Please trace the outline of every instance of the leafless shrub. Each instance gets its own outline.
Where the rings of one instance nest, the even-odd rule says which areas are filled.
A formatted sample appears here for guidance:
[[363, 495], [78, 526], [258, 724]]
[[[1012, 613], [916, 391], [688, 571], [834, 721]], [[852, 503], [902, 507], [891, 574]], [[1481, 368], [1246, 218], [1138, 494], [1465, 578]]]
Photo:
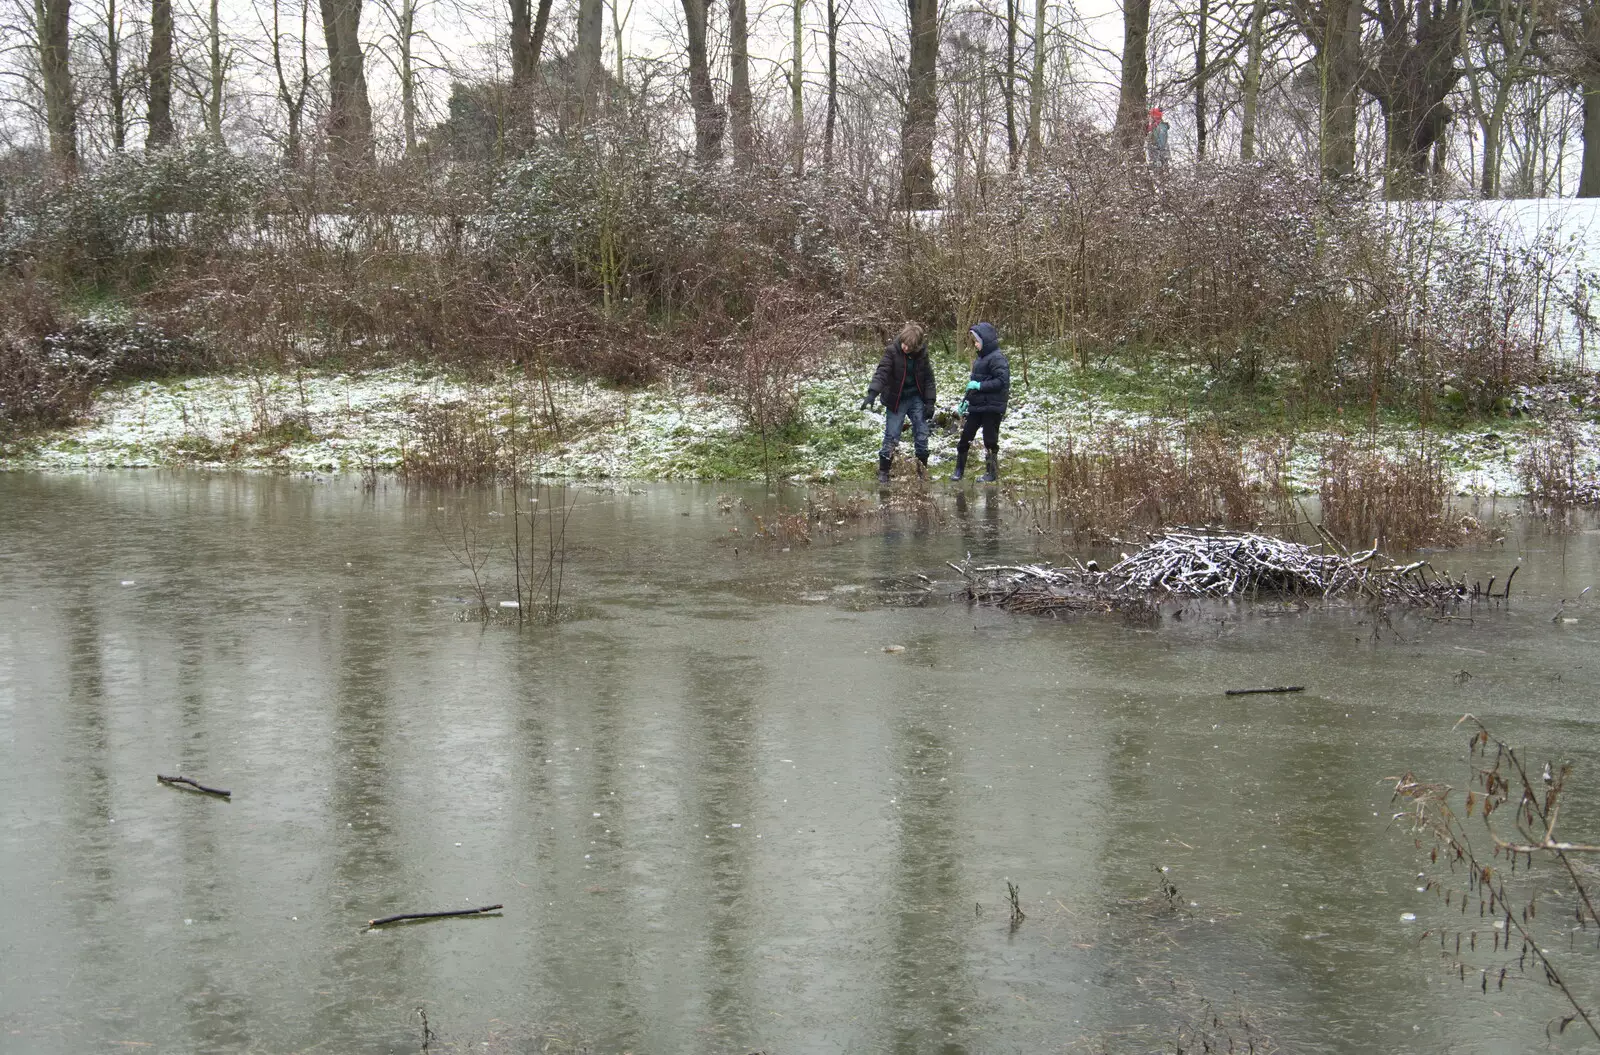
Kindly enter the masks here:
[[1319, 493], [1322, 529], [1346, 544], [1364, 549], [1370, 544], [1397, 550], [1458, 540], [1463, 529], [1460, 522], [1449, 519], [1449, 504], [1452, 494], [1445, 465], [1437, 450], [1424, 440], [1391, 452], [1370, 441], [1364, 444], [1345, 434], [1335, 435], [1321, 453]]
[[727, 339], [717, 371], [746, 428], [766, 436], [782, 431], [799, 420], [801, 385], [815, 370], [827, 351], [825, 340], [833, 315], [822, 303], [777, 287], [759, 293], [747, 324], [738, 335]]
[[402, 477], [415, 482], [457, 485], [490, 482], [509, 472], [513, 454], [491, 410], [470, 400], [424, 404], [416, 409], [410, 442], [402, 451], [399, 472]]
[[1517, 470], [1523, 491], [1539, 514], [1554, 520], [1564, 520], [1574, 506], [1600, 504], [1600, 480], [1581, 471], [1579, 457], [1583, 447], [1581, 434], [1570, 415], [1556, 415], [1536, 430], [1517, 461]]
[[1179, 430], [1154, 422], [1137, 426], [1114, 425], [1083, 444], [1069, 436], [1064, 448], [1051, 459], [1048, 482], [1057, 515], [1075, 535], [1104, 537], [1130, 529], [1154, 530], [1179, 524], [1255, 528], [1282, 511], [1286, 498], [1282, 474], [1288, 441], [1241, 443], [1211, 429]]
[[[565, 489], [536, 483], [527, 491], [524, 505], [519, 473], [512, 474], [512, 535], [511, 546], [517, 595], [516, 616], [519, 625], [530, 620], [549, 625], [561, 620], [567, 556], [567, 528], [577, 498]], [[527, 549], [524, 557], [522, 522], [525, 518], [528, 525], [526, 533]]]

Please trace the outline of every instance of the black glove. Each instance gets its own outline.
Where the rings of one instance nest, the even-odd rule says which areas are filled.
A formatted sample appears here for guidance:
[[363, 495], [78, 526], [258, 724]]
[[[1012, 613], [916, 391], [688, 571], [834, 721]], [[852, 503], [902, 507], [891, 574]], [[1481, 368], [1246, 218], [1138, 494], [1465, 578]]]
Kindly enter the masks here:
[[878, 393], [869, 391], [860, 405], [860, 409], [865, 410], [869, 409], [878, 397]]

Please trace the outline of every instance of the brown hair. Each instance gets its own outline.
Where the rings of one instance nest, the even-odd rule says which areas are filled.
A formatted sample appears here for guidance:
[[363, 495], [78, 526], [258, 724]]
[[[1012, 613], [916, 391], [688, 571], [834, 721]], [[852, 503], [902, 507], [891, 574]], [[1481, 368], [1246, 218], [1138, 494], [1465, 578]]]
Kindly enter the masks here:
[[907, 321], [899, 334], [899, 343], [902, 349], [911, 354], [921, 350], [925, 337], [924, 329], [918, 322]]

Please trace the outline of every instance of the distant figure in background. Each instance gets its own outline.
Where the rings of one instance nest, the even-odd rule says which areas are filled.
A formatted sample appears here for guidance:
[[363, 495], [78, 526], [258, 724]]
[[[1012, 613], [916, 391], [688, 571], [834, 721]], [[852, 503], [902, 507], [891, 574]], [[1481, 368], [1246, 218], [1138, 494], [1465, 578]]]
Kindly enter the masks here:
[[1166, 173], [1170, 160], [1170, 149], [1169, 142], [1170, 126], [1164, 117], [1163, 112], [1160, 107], [1152, 107], [1149, 112], [1149, 120], [1147, 126], [1148, 152], [1149, 162], [1157, 173]]
[[930, 420], [934, 409], [936, 392], [924, 328], [916, 322], [906, 322], [898, 336], [889, 341], [860, 408], [869, 409], [875, 399], [881, 399], [887, 412], [882, 446], [879, 453], [877, 479], [880, 484], [889, 484], [892, 462], [906, 419], [911, 418], [918, 477], [925, 480], [929, 455]]
[[962, 480], [971, 443], [978, 432], [982, 430], [986, 451], [986, 473], [980, 477], [980, 482], [995, 482], [998, 477], [998, 447], [999, 427], [1006, 411], [1009, 391], [1009, 361], [1000, 347], [997, 329], [989, 322], [979, 322], [969, 330], [976, 353], [963, 401], [958, 409], [965, 417], [957, 448], [957, 462], [951, 481]]

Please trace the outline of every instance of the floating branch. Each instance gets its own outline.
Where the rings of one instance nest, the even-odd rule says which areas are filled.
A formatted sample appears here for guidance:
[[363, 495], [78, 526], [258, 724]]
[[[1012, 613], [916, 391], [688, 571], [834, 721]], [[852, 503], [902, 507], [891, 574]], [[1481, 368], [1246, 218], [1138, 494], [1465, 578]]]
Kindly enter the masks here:
[[1239, 696], [1259, 694], [1286, 694], [1304, 692], [1304, 686], [1284, 686], [1280, 687], [1235, 689], [1225, 690], [1225, 696]]
[[502, 910], [504, 905], [496, 904], [483, 907], [471, 909], [401, 914], [370, 920], [367, 927], [373, 928], [404, 921], [440, 918], [471, 916]]
[[181, 776], [166, 776], [157, 774], [158, 782], [172, 786], [181, 787], [186, 785], [188, 789], [215, 796], [231, 799], [231, 791], [206, 786], [190, 778]]

